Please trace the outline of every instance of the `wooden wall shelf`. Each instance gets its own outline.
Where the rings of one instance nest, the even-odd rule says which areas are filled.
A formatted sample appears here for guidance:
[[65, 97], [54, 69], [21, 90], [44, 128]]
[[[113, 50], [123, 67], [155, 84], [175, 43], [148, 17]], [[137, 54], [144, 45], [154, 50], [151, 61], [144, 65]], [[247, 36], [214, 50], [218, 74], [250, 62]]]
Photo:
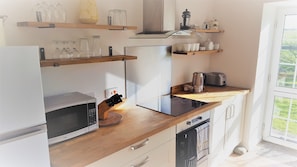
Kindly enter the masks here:
[[209, 55], [216, 54], [224, 51], [221, 49], [218, 50], [213, 50], [199, 51], [182, 52], [173, 52], [174, 54], [183, 55], [191, 56], [196, 55]]
[[194, 32], [207, 33], [223, 33], [224, 31], [225, 30], [221, 30], [219, 29], [220, 30], [212, 29], [195, 29]]
[[118, 61], [133, 60], [137, 59], [137, 57], [136, 56], [120, 55], [116, 55], [112, 56], [106, 56], [98, 57], [82, 58], [78, 58], [70, 59], [72, 58], [66, 59], [51, 59], [41, 60], [40, 62], [40, 66], [43, 67], [48, 67], [52, 66], [54, 67], [58, 67], [62, 65], [66, 65], [81, 64], [93, 63], [104, 62]]
[[43, 28], [60, 28], [85, 29], [97, 29], [116, 30], [137, 30], [137, 27], [135, 26], [117, 26], [105, 25], [89, 24], [85, 24], [67, 23], [63, 23], [45, 22], [34, 22], [26, 21], [24, 22], [17, 22], [17, 26], [20, 27], [24, 27]]

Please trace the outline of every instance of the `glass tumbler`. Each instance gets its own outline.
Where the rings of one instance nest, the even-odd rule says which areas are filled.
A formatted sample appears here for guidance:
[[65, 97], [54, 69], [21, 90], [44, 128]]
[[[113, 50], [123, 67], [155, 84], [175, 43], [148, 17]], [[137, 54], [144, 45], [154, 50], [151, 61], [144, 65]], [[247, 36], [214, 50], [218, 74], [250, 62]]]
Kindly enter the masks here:
[[127, 11], [125, 10], [121, 10], [120, 13], [120, 25], [125, 26], [127, 26]]
[[80, 57], [85, 58], [86, 58], [90, 57], [89, 52], [89, 43], [88, 38], [80, 38], [80, 44], [79, 42], [80, 46], [79, 44], [80, 48], [79, 50], [80, 52]]
[[102, 54], [100, 44], [100, 36], [93, 36], [92, 39], [92, 55], [93, 57], [102, 56]]

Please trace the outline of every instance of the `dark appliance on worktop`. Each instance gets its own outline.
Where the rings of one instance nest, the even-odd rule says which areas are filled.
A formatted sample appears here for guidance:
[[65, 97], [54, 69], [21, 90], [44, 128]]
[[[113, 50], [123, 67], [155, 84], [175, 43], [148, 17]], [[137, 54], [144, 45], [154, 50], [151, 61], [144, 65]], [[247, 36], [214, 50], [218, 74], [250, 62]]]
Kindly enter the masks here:
[[211, 73], [207, 73], [203, 74], [205, 75], [205, 85], [216, 86], [226, 86], [226, 75], [224, 73], [218, 72], [209, 72]]
[[49, 144], [53, 144], [67, 140], [90, 132], [98, 129], [98, 119], [96, 103], [96, 98], [90, 96], [79, 92], [68, 92], [70, 93], [65, 93], [57, 95], [49, 96], [45, 97], [44, 99], [47, 125], [48, 139]]

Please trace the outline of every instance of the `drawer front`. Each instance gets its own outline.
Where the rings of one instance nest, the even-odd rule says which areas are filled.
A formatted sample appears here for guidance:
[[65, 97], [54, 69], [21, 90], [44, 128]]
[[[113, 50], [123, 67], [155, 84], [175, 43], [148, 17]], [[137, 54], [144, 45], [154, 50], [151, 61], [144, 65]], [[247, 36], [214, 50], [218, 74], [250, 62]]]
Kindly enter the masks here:
[[99, 160], [87, 166], [90, 167], [102, 167], [106, 166], [111, 167], [118, 167], [123, 165], [139, 156], [144, 154], [164, 143], [165, 143], [174, 138], [175, 138], [175, 127], [171, 127], [143, 140], [136, 143], [109, 156]]
[[121, 167], [174, 167], [175, 165], [175, 139], [173, 139], [169, 141], [165, 143], [164, 143], [160, 146], [140, 156], [123, 166]]

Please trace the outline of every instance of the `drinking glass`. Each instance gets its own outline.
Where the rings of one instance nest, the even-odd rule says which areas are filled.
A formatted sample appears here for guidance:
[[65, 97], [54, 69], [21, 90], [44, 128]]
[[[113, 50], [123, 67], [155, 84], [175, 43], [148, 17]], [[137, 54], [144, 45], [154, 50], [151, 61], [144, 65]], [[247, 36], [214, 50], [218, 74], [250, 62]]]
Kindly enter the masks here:
[[86, 58], [90, 57], [89, 54], [89, 43], [88, 38], [80, 38], [80, 47], [79, 52], [80, 50], [80, 56]]
[[93, 57], [98, 56], [102, 56], [100, 44], [100, 36], [93, 36], [92, 39], [92, 55]]
[[127, 11], [125, 10], [121, 10], [120, 13], [120, 22], [121, 24], [119, 25], [126, 26], [127, 24]]
[[73, 56], [71, 57], [75, 58], [79, 58], [80, 56], [80, 52], [78, 51], [76, 41], [71, 41], [72, 48], [72, 52]]
[[57, 23], [58, 22], [65, 23], [66, 21], [66, 12], [62, 4], [60, 3], [56, 3], [55, 7], [55, 11], [56, 12], [55, 14]]
[[112, 25], [121, 25], [121, 10], [117, 9], [115, 9], [113, 10]]

